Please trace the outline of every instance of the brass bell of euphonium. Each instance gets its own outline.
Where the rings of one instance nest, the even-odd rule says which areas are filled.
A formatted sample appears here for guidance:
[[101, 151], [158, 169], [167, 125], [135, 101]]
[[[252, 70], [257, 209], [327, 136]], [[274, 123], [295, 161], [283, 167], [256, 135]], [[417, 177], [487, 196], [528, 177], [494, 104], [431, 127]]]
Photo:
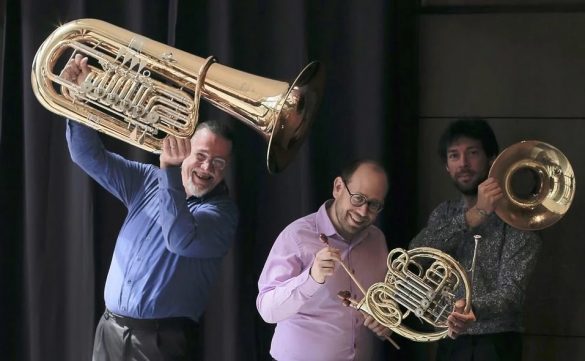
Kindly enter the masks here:
[[525, 230], [539, 230], [551, 226], [564, 216], [568, 210], [573, 200], [575, 192], [575, 176], [572, 167], [565, 155], [554, 146], [540, 141], [532, 140], [517, 143], [505, 149], [494, 161], [488, 175], [497, 179], [505, 195], [499, 202], [495, 212], [503, 221], [518, 229]]
[[[324, 70], [318, 61], [308, 64], [291, 84], [250, 74], [218, 64], [213, 57], [204, 59], [150, 39], [100, 20], [80, 19], [61, 25], [45, 40], [36, 53], [32, 68], [32, 87], [35, 95], [42, 105], [52, 112], [82, 123], [116, 138], [151, 152], [159, 153], [165, 136], [190, 137], [194, 132], [198, 119], [200, 97], [251, 127], [268, 142], [267, 167], [271, 173], [280, 172], [289, 164], [305, 139], [317, 112], [324, 88]], [[81, 86], [63, 79], [55, 72], [56, 66], [63, 67], [69, 58], [77, 53], [88, 57], [91, 71]]]

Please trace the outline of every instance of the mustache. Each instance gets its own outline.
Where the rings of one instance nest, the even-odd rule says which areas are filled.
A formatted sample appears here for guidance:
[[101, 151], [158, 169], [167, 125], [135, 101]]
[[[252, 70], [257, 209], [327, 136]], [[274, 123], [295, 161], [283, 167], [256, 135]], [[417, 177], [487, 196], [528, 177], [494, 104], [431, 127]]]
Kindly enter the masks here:
[[466, 169], [455, 173], [456, 178], [457, 177], [466, 176], [473, 176], [477, 173], [473, 171], [468, 169]]
[[215, 178], [214, 174], [211, 172], [206, 171], [202, 169], [199, 169], [195, 168], [191, 170], [190, 174], [192, 175], [194, 174], [200, 177], [208, 177], [212, 179]]

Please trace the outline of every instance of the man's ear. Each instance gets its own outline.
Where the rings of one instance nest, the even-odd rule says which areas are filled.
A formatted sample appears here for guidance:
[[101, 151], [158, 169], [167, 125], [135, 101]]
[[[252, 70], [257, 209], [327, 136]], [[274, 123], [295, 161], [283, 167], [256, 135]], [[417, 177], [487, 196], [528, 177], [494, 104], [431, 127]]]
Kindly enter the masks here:
[[342, 178], [338, 176], [334, 179], [333, 184], [332, 195], [334, 199], [338, 198], [340, 194], [343, 190], [343, 186], [344, 187]]

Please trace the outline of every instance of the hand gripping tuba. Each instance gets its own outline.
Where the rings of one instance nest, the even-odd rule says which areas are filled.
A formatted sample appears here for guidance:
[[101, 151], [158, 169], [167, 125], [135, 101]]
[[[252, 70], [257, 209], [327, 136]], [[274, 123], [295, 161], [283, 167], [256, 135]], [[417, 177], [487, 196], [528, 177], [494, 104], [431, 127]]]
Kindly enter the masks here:
[[[448, 332], [447, 317], [453, 311], [456, 300], [463, 297], [466, 301], [465, 312], [469, 311], [472, 290], [465, 269], [449, 255], [434, 248], [421, 247], [406, 251], [400, 248], [395, 249], [390, 252], [387, 263], [388, 269], [384, 282], [375, 283], [367, 289], [365, 296], [359, 301], [350, 298], [347, 291], [340, 292], [339, 297], [343, 299], [345, 304], [353, 307], [370, 315], [379, 323], [396, 333], [411, 340], [421, 342], [435, 341], [446, 337]], [[409, 326], [403, 322], [411, 313], [422, 322], [412, 322]], [[363, 288], [358, 284], [359, 289]]]
[[[291, 84], [260, 77], [217, 64], [213, 57], [203, 59], [99, 20], [91, 19], [79, 19], [60, 26], [46, 39], [36, 53], [32, 68], [32, 86], [34, 93], [42, 105], [52, 112], [82, 123], [116, 138], [151, 152], [159, 153], [165, 136], [189, 137], [194, 133], [198, 119], [200, 97], [255, 129], [268, 143], [267, 166], [270, 173], [277, 173], [286, 167], [299, 149], [316, 114], [322, 95], [324, 83], [324, 71], [318, 62], [309, 63]], [[68, 57], [76, 53], [88, 56], [91, 72], [81, 85], [62, 79], [55, 71], [56, 65], [63, 67]]]

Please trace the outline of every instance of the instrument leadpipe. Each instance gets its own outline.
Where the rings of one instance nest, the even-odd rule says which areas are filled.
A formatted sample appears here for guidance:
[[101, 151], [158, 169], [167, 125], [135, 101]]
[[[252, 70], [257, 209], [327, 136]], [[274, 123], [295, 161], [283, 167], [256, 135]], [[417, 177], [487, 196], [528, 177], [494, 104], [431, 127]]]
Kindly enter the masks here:
[[[342, 299], [345, 306], [351, 306], [360, 311], [365, 311], [357, 307], [358, 302], [352, 299], [349, 291], [341, 291], [337, 294]], [[365, 297], [366, 293], [364, 288], [355, 277], [343, 261], [339, 260], [339, 262], [345, 271], [360, 290]], [[399, 345], [388, 335], [384, 335], [384, 339], [388, 340], [396, 349], [400, 349]], [[328, 246], [330, 246], [328, 239], [326, 235], [320, 232], [319, 238], [322, 242]], [[366, 314], [370, 315], [367, 311]]]

